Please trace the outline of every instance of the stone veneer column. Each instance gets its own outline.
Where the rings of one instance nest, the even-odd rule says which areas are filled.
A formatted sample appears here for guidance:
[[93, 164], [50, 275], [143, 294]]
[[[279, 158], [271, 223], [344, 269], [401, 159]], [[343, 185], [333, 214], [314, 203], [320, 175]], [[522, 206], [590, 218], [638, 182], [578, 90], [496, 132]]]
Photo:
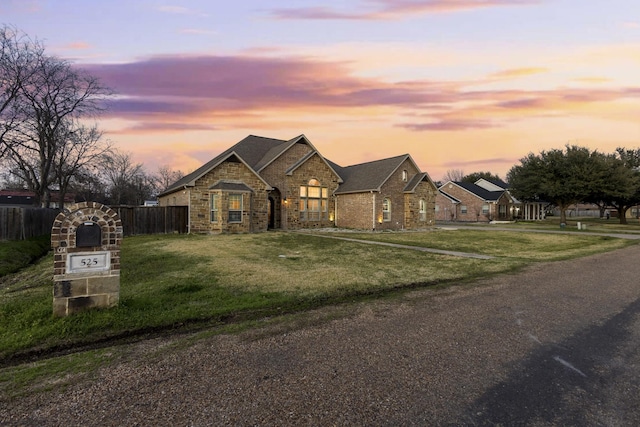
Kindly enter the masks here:
[[[120, 277], [120, 247], [122, 243], [123, 233], [122, 223], [117, 212], [102, 204], [93, 202], [81, 202], [66, 209], [57, 216], [52, 227], [51, 244], [54, 251], [54, 270], [53, 313], [57, 316], [66, 316], [87, 309], [101, 307], [112, 307], [117, 305], [119, 299]], [[100, 226], [99, 245], [77, 247], [76, 235], [78, 228], [83, 225]], [[74, 269], [68, 264], [71, 255], [89, 260], [100, 259], [100, 266], [92, 270], [92, 266]]]

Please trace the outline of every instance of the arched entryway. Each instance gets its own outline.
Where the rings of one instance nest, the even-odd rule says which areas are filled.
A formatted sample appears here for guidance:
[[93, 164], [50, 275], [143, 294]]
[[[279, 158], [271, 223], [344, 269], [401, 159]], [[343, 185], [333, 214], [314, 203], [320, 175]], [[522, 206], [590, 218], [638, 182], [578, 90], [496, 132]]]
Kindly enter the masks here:
[[281, 195], [280, 191], [276, 188], [275, 188], [269, 192], [268, 197], [268, 230], [281, 229]]

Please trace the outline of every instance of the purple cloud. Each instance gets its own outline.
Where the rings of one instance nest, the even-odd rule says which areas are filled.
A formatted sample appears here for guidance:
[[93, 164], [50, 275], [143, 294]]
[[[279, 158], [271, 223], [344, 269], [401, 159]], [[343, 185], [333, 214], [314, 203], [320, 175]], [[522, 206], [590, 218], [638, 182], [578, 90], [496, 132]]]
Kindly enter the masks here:
[[352, 11], [345, 11], [319, 6], [296, 8], [281, 8], [270, 10], [270, 15], [276, 19], [291, 20], [392, 20], [415, 16], [416, 14], [447, 13], [485, 8], [511, 6], [519, 6], [537, 4], [542, 0], [406, 0], [369, 0], [356, 5]]
[[151, 125], [151, 123], [184, 123], [184, 127], [196, 129], [191, 123], [229, 122], [229, 118], [244, 118], [253, 123], [266, 111], [335, 111], [339, 109], [358, 109], [381, 106], [398, 108], [398, 113], [410, 118], [408, 122], [399, 126], [415, 131], [449, 131], [487, 128], [500, 126], [509, 121], [520, 120], [525, 109], [529, 115], [543, 116], [553, 110], [556, 115], [582, 104], [614, 101], [620, 99], [640, 97], [640, 88], [636, 87], [590, 89], [568, 88], [541, 91], [525, 90], [468, 90], [469, 82], [437, 82], [416, 80], [391, 83], [378, 79], [355, 76], [348, 63], [323, 61], [300, 57], [271, 58], [246, 56], [160, 56], [122, 64], [96, 64], [83, 66], [116, 91], [117, 96], [113, 97], [108, 115], [133, 121], [137, 120], [150, 128], [182, 130], [174, 125]]
[[490, 128], [499, 126], [498, 123], [488, 120], [466, 119], [451, 119], [441, 118], [434, 122], [422, 123], [411, 123], [396, 125], [399, 127], [414, 131], [455, 131]]

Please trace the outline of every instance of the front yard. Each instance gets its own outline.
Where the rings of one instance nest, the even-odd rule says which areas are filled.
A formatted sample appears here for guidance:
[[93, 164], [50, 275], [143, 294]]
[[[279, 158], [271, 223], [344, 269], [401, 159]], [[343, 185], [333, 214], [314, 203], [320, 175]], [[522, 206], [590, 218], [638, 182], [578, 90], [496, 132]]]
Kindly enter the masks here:
[[325, 305], [353, 301], [359, 298], [387, 294], [398, 289], [459, 283], [489, 275], [513, 271], [531, 262], [550, 261], [616, 249], [632, 243], [624, 240], [586, 235], [560, 235], [462, 230], [441, 230], [419, 233], [345, 233], [348, 237], [478, 253], [496, 256], [489, 260], [468, 259], [325, 238], [302, 233], [270, 233], [235, 235], [161, 235], [129, 237], [123, 243], [120, 303], [116, 309], [92, 311], [66, 318], [52, 317], [52, 258], [50, 254], [31, 267], [0, 278], [0, 366], [19, 355], [29, 355], [117, 338], [134, 336], [174, 329], [187, 329], [263, 318]]

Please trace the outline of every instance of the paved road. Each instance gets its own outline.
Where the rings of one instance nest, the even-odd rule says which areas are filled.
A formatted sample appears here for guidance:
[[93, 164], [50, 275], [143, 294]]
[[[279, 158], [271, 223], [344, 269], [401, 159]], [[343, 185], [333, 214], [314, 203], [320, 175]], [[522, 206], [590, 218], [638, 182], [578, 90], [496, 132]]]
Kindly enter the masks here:
[[398, 299], [322, 309], [297, 318], [294, 325], [274, 325], [234, 335], [220, 335], [170, 349], [170, 344], [180, 344], [179, 338], [152, 340], [130, 347], [132, 358], [65, 389], [37, 394], [9, 402], [0, 401], [0, 425], [192, 425], [196, 426], [215, 425], [525, 425], [634, 426], [640, 424], [640, 245], [577, 260], [536, 265], [519, 274], [502, 276], [462, 287], [411, 292]]

